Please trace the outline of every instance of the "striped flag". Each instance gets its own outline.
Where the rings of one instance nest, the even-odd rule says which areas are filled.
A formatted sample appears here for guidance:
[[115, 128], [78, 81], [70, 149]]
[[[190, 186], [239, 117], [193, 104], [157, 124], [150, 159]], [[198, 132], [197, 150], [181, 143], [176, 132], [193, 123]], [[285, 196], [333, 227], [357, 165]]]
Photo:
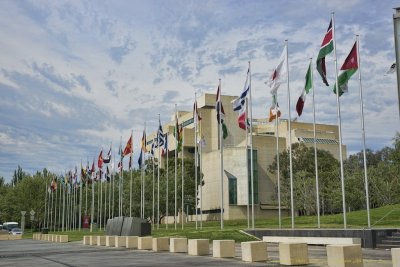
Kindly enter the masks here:
[[238, 124], [240, 128], [245, 130], [246, 128], [246, 123], [245, 125], [246, 117], [246, 98], [248, 93], [250, 89], [249, 80], [250, 69], [248, 69], [245, 84], [242, 92], [240, 96], [232, 101], [233, 109], [234, 111], [238, 111], [239, 113], [238, 120]]

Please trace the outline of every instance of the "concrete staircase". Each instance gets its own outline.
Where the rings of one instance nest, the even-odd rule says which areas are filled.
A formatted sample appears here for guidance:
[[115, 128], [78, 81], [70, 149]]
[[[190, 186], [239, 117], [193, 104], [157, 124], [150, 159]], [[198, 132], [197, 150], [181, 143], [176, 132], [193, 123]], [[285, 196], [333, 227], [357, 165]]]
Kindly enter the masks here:
[[393, 232], [392, 235], [388, 236], [386, 236], [380, 240], [380, 242], [375, 246], [379, 249], [387, 249], [396, 248], [400, 248], [400, 233], [398, 230], [397, 232]]

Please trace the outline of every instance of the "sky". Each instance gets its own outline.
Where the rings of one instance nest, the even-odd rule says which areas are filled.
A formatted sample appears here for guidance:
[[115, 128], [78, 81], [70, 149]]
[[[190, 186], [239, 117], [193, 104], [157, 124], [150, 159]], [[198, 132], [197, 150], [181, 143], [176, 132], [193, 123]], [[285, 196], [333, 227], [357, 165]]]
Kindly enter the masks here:
[[[339, 69], [354, 43], [356, 34], [360, 34], [360, 60], [364, 105], [366, 144], [369, 149], [376, 150], [392, 145], [393, 138], [400, 129], [396, 75], [386, 73], [395, 58], [393, 28], [393, 8], [399, 5], [394, 1], [375, 1], [371, 0], [323, 1], [255, 1], [128, 0], [47, 1], [1, 0], [0, 5], [0, 173], [8, 182], [19, 164], [25, 172], [33, 173], [44, 168], [56, 173], [62, 173], [96, 158], [102, 148], [108, 152], [111, 142], [115, 153], [121, 140], [125, 144], [132, 130], [135, 162], [138, 156], [140, 140], [145, 122], [148, 133], [156, 130], [160, 113], [162, 123], [169, 121], [176, 103], [179, 110], [191, 110], [195, 93], [216, 93], [219, 77], [222, 81], [222, 94], [239, 95], [245, 81], [249, 60], [252, 71], [253, 117], [266, 118], [272, 101], [269, 88], [265, 84], [278, 62], [286, 39], [288, 40], [291, 107], [292, 117], [295, 118], [295, 104], [303, 89], [306, 71], [311, 57], [314, 63], [333, 11], [335, 16], [337, 56]], [[341, 97], [342, 137], [349, 154], [360, 152], [362, 148], [358, 73], [349, 81], [349, 92]], [[324, 85], [315, 71], [314, 78], [317, 123], [337, 124], [336, 99], [330, 88]], [[284, 118], [288, 118], [287, 87], [282, 85], [278, 92], [278, 101]], [[309, 96], [299, 121], [312, 122], [312, 102]], [[334, 58], [332, 53], [326, 58], [329, 83], [334, 84]]]

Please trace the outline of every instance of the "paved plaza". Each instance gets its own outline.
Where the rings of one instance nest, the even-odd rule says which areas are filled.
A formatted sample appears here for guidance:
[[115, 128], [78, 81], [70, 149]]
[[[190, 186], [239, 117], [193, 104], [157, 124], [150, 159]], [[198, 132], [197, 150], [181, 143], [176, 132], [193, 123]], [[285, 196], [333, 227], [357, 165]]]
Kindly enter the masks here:
[[[153, 266], [157, 265], [178, 267], [182, 266], [279, 266], [278, 246], [273, 244], [268, 244], [268, 254], [269, 260], [265, 263], [246, 263], [241, 261], [241, 257], [240, 244], [236, 244], [236, 257], [232, 259], [222, 259], [212, 258], [210, 245], [210, 256], [190, 256], [185, 253], [156, 252], [94, 246], [83, 246], [82, 242], [54, 243], [43, 241], [24, 239], [25, 240], [5, 241], [0, 241], [0, 266], [39, 266], [43, 267], [52, 266]], [[381, 250], [363, 249], [364, 266], [367, 267], [392, 267], [390, 250]], [[326, 251], [324, 246], [309, 246], [310, 266], [327, 266], [326, 259]]]

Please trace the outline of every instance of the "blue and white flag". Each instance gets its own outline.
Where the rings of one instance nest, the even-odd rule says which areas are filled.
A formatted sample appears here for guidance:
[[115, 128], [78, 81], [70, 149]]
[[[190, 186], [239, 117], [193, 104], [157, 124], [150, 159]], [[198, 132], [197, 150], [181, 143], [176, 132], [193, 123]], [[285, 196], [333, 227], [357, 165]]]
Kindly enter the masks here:
[[157, 133], [157, 138], [156, 147], [160, 147], [161, 148], [164, 144], [164, 138], [165, 138], [163, 133], [162, 126], [160, 120], [159, 121], [159, 127]]
[[250, 89], [249, 80], [249, 74], [250, 69], [248, 69], [245, 84], [242, 92], [240, 96], [234, 100], [232, 101], [233, 109], [234, 111], [238, 111], [241, 113], [243, 113], [245, 109], [245, 104], [247, 95]]

